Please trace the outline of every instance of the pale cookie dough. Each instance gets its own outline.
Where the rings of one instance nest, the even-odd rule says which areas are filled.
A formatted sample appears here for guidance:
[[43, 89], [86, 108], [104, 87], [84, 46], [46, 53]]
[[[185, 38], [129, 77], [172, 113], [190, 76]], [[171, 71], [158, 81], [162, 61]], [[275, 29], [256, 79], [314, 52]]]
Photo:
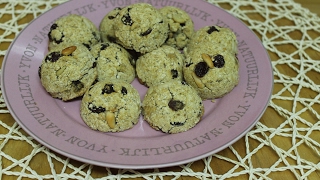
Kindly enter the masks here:
[[95, 81], [97, 77], [96, 64], [95, 60], [89, 51], [84, 45], [80, 44], [63, 44], [52, 49], [48, 53], [42, 62], [41, 66], [39, 68], [39, 74], [42, 84], [45, 89], [52, 97], [60, 99], [67, 101], [82, 96], [86, 91]]
[[138, 58], [136, 66], [137, 76], [140, 83], [145, 85], [149, 87], [172, 80], [172, 79], [180, 81], [183, 79], [183, 71], [184, 55], [182, 54], [176, 49], [170, 46], [165, 45], [161, 47]]
[[214, 47], [215, 51], [219, 51], [220, 52], [224, 51], [229, 52], [233, 54], [237, 54], [238, 52], [236, 35], [234, 33], [231, 29], [217, 26], [205, 26], [196, 31], [186, 47], [185, 52], [188, 53], [194, 49], [195, 49], [200, 46], [204, 47], [206, 46], [210, 46]]
[[119, 13], [122, 8], [118, 7], [116, 8], [115, 8], [105, 15], [102, 20], [99, 27], [101, 35], [101, 40], [104, 42], [115, 42], [116, 39], [115, 38], [114, 21], [119, 14]]
[[186, 58], [185, 64], [183, 69], [184, 77], [187, 83], [194, 87], [198, 92], [200, 96], [203, 100], [210, 99], [214, 99], [219, 98], [230, 92], [238, 83], [239, 79], [239, 67], [238, 60], [234, 53], [226, 52], [219, 52], [215, 51], [214, 47], [206, 46], [195, 49]]
[[178, 49], [183, 49], [188, 43], [194, 32], [194, 24], [188, 13], [178, 8], [171, 6], [165, 6], [159, 10], [168, 23], [169, 25], [169, 33], [168, 38], [165, 43], [165, 44], [169, 45]]
[[178, 81], [172, 81], [165, 83], [161, 84], [149, 88], [144, 98], [142, 105], [142, 113], [145, 119], [154, 129], [159, 130], [166, 133], [178, 133], [186, 131], [190, 129], [196, 125], [201, 119], [203, 115], [204, 111], [204, 106], [202, 101], [193, 87], [184, 82]]
[[87, 18], [79, 15], [72, 14], [70, 15], [64, 16], [55, 21], [52, 25], [48, 34], [49, 40], [49, 49], [50, 49], [60, 44], [65, 43], [81, 43], [87, 47], [88, 48], [100, 42], [100, 33], [97, 27]]
[[121, 81], [106, 81], [102, 82], [98, 82], [94, 85], [87, 91], [83, 97], [81, 104], [80, 110], [81, 116], [84, 122], [92, 129], [104, 132], [118, 132], [126, 130], [132, 128], [138, 121], [140, 116], [141, 110], [141, 105], [140, 96], [135, 88], [131, 84]]
[[98, 81], [113, 80], [121, 80], [130, 83], [134, 80], [135, 76], [135, 70], [133, 66], [132, 66], [130, 62], [131, 56], [124, 48], [117, 44], [109, 42], [102, 42], [104, 43], [99, 43], [92, 47], [91, 52], [94, 58], [96, 59], [97, 63]]
[[151, 5], [146, 3], [138, 3], [127, 6], [120, 10], [119, 15], [116, 17], [114, 26], [115, 30], [116, 41], [127, 49], [131, 49], [137, 52], [142, 53], [146, 53], [156, 49], [163, 45], [168, 36], [168, 24], [162, 16], [160, 12]]

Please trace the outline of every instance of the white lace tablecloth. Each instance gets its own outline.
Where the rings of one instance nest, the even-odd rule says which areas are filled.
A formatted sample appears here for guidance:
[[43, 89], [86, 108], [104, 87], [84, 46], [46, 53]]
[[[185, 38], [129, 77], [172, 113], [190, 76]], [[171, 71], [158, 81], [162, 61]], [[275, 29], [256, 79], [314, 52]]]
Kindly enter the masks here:
[[[172, 168], [145, 170], [128, 170], [105, 168], [81, 163], [55, 153], [35, 141], [19, 127], [17, 123], [9, 119], [0, 119], [0, 179], [22, 179], [26, 178], [37, 179], [131, 179], [181, 179], [193, 177], [197, 179], [278, 179], [283, 174], [285, 179], [320, 179], [320, 60], [320, 17], [290, 0], [207, 0], [211, 3], [223, 8], [246, 23], [260, 38], [263, 44], [268, 51], [271, 59], [274, 72], [274, 91], [268, 107], [264, 115], [254, 128], [250, 131], [238, 142], [224, 150], [200, 161], [187, 164]], [[31, 16], [35, 18], [42, 13], [61, 3], [66, 0], [0, 0], [0, 39], [1, 47], [9, 46], [13, 39], [28, 23], [22, 23], [24, 18]], [[11, 154], [8, 149], [17, 147], [12, 147], [13, 141], [23, 141], [30, 151], [19, 154]], [[48, 161], [41, 164], [49, 167], [47, 171], [38, 172], [39, 167], [32, 162], [41, 157]], [[229, 170], [222, 172], [214, 163], [230, 166]], [[1, 97], [1, 113], [9, 113], [4, 102]], [[258, 162], [260, 156], [270, 156], [270, 162]], [[3, 61], [7, 48], [0, 48], [0, 57]], [[269, 124], [270, 119], [277, 123]]]

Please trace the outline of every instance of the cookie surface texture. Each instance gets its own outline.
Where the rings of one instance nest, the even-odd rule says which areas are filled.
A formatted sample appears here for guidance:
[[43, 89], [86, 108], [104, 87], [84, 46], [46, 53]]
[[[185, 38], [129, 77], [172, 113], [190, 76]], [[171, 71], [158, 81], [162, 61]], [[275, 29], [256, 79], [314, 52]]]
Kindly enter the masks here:
[[131, 56], [124, 48], [117, 44], [109, 42], [102, 42], [104, 43], [99, 43], [93, 46], [91, 50], [92, 55], [96, 59], [97, 63], [98, 81], [111, 80], [121, 80], [130, 83], [134, 80], [135, 76], [135, 70], [133, 66], [132, 66], [130, 62]]
[[100, 40], [100, 33], [97, 27], [87, 18], [79, 15], [72, 14], [70, 15], [64, 16], [55, 21], [53, 25], [52, 25], [48, 34], [49, 40], [49, 49], [63, 43], [80, 43], [84, 44], [88, 48], [93, 45], [99, 42]]
[[169, 24], [169, 31], [168, 38], [165, 43], [165, 44], [169, 45], [178, 49], [183, 49], [188, 43], [192, 36], [194, 32], [194, 24], [190, 16], [184, 11], [183, 10], [173, 6], [168, 6], [164, 7], [159, 10], [160, 12]]
[[179, 51], [171, 46], [163, 45], [163, 46], [138, 58], [136, 66], [137, 75], [140, 82], [148, 87], [153, 86], [157, 84], [166, 82], [172, 80], [176, 80], [181, 81], [183, 77], [183, 71], [184, 55]]
[[233, 54], [237, 54], [238, 50], [237, 45], [238, 45], [236, 36], [234, 32], [231, 29], [217, 26], [205, 26], [196, 31], [186, 47], [186, 51], [187, 53], [200, 46], [210, 46], [214, 47], [215, 51], [223, 52], [223, 51], [232, 53]]
[[64, 44], [54, 48], [47, 54], [39, 68], [39, 75], [43, 86], [50, 95], [55, 98], [61, 99], [64, 101], [66, 101], [82, 96], [97, 78], [96, 64], [95, 60], [88, 49], [84, 45], [80, 44]]
[[85, 94], [82, 100], [80, 110], [81, 116], [85, 123], [92, 129], [97, 130], [103, 132], [118, 132], [126, 130], [132, 128], [138, 121], [140, 116], [141, 108], [141, 104], [140, 97], [137, 91], [131, 84], [120, 81], [106, 81], [102, 82], [99, 82], [92, 86]]
[[176, 81], [172, 81], [165, 83], [161, 84], [149, 88], [144, 98], [142, 105], [143, 110], [142, 111], [144, 118], [154, 129], [159, 130], [166, 133], [178, 133], [186, 131], [190, 129], [196, 125], [200, 120], [204, 112], [204, 107], [201, 99], [193, 88], [184, 82]]
[[104, 16], [99, 26], [99, 29], [101, 34], [101, 38], [102, 42], [115, 42], [115, 34], [114, 25], [114, 21], [119, 14], [119, 12], [121, 9], [122, 8], [118, 7], [112, 10]]
[[185, 81], [196, 89], [203, 100], [220, 98], [228, 93], [238, 84], [239, 80], [239, 63], [237, 57], [232, 53], [226, 52], [224, 51], [220, 52], [215, 51], [214, 47], [210, 46], [204, 46], [196, 49], [190, 53], [186, 57], [186, 61], [183, 70]]
[[115, 21], [115, 31], [116, 41], [127, 49], [131, 49], [137, 51], [135, 52], [144, 53], [149, 52], [160, 47], [164, 43], [168, 36], [168, 23], [164, 19], [160, 12], [151, 5], [146, 3], [137, 3], [124, 7], [119, 13]]

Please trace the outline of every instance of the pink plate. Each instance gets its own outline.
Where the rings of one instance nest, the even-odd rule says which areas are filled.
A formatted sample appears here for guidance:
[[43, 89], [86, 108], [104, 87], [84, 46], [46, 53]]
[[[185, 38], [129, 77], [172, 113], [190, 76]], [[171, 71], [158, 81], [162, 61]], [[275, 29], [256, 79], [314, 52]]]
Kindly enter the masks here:
[[[201, 0], [190, 1], [178, 0], [171, 1], [145, 0], [125, 0], [121, 1], [107, 0], [72, 0], [48, 11], [30, 23], [19, 35], [12, 44], [9, 49], [2, 66], [2, 89], [6, 103], [12, 115], [22, 128], [39, 142], [60, 154], [83, 162], [106, 167], [139, 169], [156, 168], [179, 165], [201, 159], [219, 151], [234, 143], [251, 129], [264, 113], [271, 96], [273, 85], [273, 76], [271, 64], [267, 53], [257, 36], [245, 25], [238, 19], [221, 9]], [[232, 92], [215, 102], [205, 101], [205, 113], [203, 119], [197, 126], [186, 132], [177, 134], [165, 134], [152, 129], [141, 117], [139, 123], [132, 129], [119, 133], [103, 133], [92, 130], [85, 125], [81, 119], [79, 110], [80, 100], [69, 102], [64, 102], [50, 97], [43, 88], [39, 80], [38, 68], [47, 51], [48, 41], [47, 35], [51, 25], [57, 18], [71, 13], [82, 15], [90, 19], [98, 26], [105, 14], [114, 8], [138, 2], [148, 2], [158, 8], [169, 5], [178, 7], [188, 12], [194, 21], [196, 29], [209, 25], [216, 25], [230, 28], [236, 33], [239, 43], [240, 83]], [[139, 90], [142, 99], [147, 89], [135, 80], [132, 84]]]

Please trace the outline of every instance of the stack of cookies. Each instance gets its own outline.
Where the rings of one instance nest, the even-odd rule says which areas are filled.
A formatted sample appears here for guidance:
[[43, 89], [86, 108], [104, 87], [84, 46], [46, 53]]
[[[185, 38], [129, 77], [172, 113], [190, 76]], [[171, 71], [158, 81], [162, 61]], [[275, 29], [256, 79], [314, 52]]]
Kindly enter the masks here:
[[[147, 3], [139, 3], [120, 8], [115, 8], [104, 16], [98, 29], [88, 18], [77, 15], [70, 15], [62, 17], [53, 24], [48, 35], [49, 39], [49, 51], [39, 68], [39, 74], [43, 87], [53, 97], [66, 101], [81, 98], [80, 114], [85, 123], [92, 129], [104, 132], [120, 132], [131, 128], [139, 121], [140, 113], [153, 129], [168, 133], [178, 133], [186, 131], [195, 126], [201, 119], [204, 113], [203, 100], [219, 98], [231, 91], [238, 84], [238, 61], [236, 57], [237, 49], [237, 41], [233, 32], [229, 29], [216, 26], [208, 26], [195, 31], [193, 21], [187, 13], [178, 8], [169, 6], [158, 9]], [[148, 89], [144, 97], [140, 98], [138, 91], [131, 84], [135, 78]]]

